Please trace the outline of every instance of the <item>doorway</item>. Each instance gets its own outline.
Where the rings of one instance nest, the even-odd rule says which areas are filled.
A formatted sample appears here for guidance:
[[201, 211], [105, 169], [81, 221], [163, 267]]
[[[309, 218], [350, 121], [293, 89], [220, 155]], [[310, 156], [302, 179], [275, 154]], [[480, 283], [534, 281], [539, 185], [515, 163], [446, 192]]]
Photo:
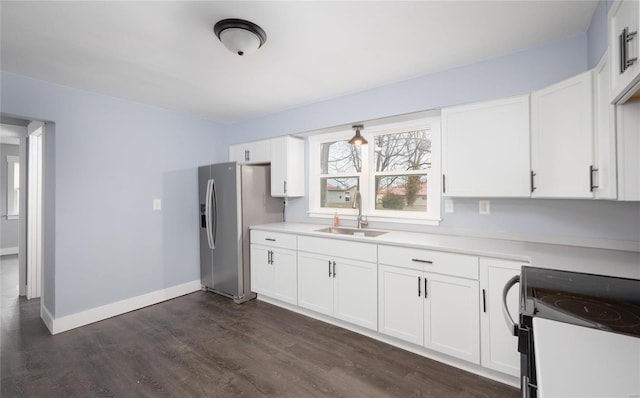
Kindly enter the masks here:
[[2, 292], [3, 308], [6, 300], [12, 301], [9, 296], [24, 296], [28, 299], [39, 298], [43, 294], [42, 280], [44, 261], [44, 177], [43, 170], [44, 160], [45, 126], [43, 122], [25, 120], [1, 115], [1, 138], [4, 163], [6, 158], [6, 167], [2, 167], [2, 237], [0, 250], [2, 271]]

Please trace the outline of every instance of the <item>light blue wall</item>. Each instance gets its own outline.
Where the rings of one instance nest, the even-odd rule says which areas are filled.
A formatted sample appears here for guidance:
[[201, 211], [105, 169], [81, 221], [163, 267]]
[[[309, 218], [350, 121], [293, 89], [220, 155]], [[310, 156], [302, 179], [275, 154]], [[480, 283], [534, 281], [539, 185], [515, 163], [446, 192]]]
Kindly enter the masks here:
[[[220, 144], [221, 125], [208, 120], [2, 72], [1, 77], [1, 111], [12, 116], [53, 122], [47, 131], [45, 153], [46, 202], [45, 283], [45, 304], [53, 316], [59, 317], [146, 293], [199, 279], [198, 219], [197, 166], [226, 159], [226, 147]], [[162, 198], [162, 211], [152, 211], [153, 198]]]
[[595, 67], [606, 50], [608, 46], [608, 12], [612, 2], [604, 0], [606, 1], [600, 1], [595, 11], [589, 28], [587, 32], [588, 47], [587, 50], [588, 64], [590, 68]]
[[[534, 48], [386, 86], [269, 115], [233, 125], [227, 128], [229, 144], [287, 134], [293, 134], [383, 117], [524, 93], [541, 88], [587, 70], [593, 64], [589, 59], [589, 51], [598, 59], [603, 50], [601, 40], [595, 43], [596, 39], [604, 34], [606, 43], [606, 11], [603, 3], [599, 6], [594, 19], [595, 23], [588, 33]], [[513, 233], [534, 237], [540, 235], [640, 241], [640, 204], [602, 201], [509, 199], [492, 200], [490, 216], [479, 216], [477, 199], [455, 199], [455, 213], [442, 213], [443, 220], [440, 227], [371, 223], [371, 227], [401, 229], [428, 232], [447, 232], [463, 231], [496, 234]], [[307, 217], [308, 198], [290, 199], [287, 215], [288, 221], [329, 222]], [[604, 16], [604, 27], [598, 26]]]

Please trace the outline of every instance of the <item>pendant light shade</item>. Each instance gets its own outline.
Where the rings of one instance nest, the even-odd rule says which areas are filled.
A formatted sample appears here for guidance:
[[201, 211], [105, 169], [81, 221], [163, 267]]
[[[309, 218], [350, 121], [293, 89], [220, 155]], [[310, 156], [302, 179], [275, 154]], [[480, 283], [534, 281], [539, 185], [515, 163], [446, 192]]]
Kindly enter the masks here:
[[364, 125], [353, 125], [352, 127], [355, 131], [355, 135], [349, 140], [349, 144], [354, 145], [364, 145], [368, 144], [368, 141], [366, 140], [361, 136], [360, 129], [364, 129]]
[[254, 52], [266, 42], [266, 34], [262, 28], [251, 22], [239, 19], [225, 19], [216, 23], [214, 27], [214, 32], [227, 49], [241, 56]]

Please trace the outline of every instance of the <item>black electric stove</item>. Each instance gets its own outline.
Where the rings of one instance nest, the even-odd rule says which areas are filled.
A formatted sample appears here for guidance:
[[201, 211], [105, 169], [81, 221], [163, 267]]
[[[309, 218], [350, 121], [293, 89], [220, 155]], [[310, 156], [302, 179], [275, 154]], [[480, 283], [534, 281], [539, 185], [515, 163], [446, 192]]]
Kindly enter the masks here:
[[640, 280], [529, 267], [523, 267], [521, 275], [521, 316], [537, 317], [634, 336], [640, 338]]
[[[521, 386], [523, 397], [537, 397], [537, 383], [533, 326], [533, 318], [542, 318], [640, 338], [640, 280], [532, 267], [522, 267], [521, 275], [510, 280], [503, 293], [503, 299], [506, 304], [506, 294], [512, 285], [520, 281], [520, 305], [519, 324], [514, 325], [514, 333], [518, 338], [518, 350], [521, 354]], [[510, 318], [505, 305], [506, 317]]]

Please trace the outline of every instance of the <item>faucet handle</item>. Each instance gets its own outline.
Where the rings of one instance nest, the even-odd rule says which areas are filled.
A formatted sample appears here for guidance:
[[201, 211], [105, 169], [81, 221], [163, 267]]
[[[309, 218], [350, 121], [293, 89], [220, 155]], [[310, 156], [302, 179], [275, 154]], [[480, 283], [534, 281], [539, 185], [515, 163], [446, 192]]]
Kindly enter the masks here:
[[368, 225], [367, 216], [361, 216], [360, 221], [359, 221], [361, 226], [366, 226]]

